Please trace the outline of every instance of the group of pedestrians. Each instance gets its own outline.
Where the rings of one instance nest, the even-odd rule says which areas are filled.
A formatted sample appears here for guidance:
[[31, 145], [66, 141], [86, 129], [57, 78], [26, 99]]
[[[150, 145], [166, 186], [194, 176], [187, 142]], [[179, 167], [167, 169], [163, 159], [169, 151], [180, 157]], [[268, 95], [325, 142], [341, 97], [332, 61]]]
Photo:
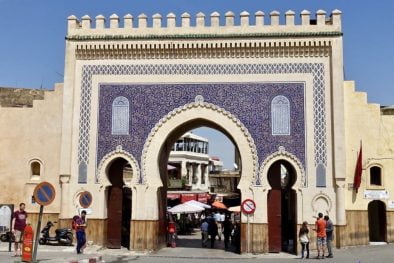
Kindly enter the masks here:
[[[315, 223], [315, 228], [312, 230], [316, 231], [317, 241], [317, 248], [318, 254], [316, 258], [319, 259], [324, 259], [325, 252], [327, 247], [328, 253], [327, 258], [333, 258], [332, 248], [333, 232], [334, 228], [333, 224], [328, 215], [323, 217], [323, 213], [319, 213], [317, 219]], [[310, 240], [309, 233], [308, 224], [305, 220], [302, 225], [299, 232], [299, 240], [301, 244], [302, 248], [301, 254], [301, 258], [304, 258], [306, 252], [306, 256], [305, 258], [309, 258], [309, 246]]]
[[226, 250], [230, 249], [230, 238], [232, 245], [233, 243], [238, 253], [240, 248], [240, 229], [238, 223], [233, 223], [230, 219], [229, 215], [226, 216], [222, 213], [217, 212], [217, 214], [213, 213], [202, 220], [201, 226], [202, 240], [202, 247], [207, 247], [208, 240], [210, 240], [210, 247], [213, 248], [215, 247], [215, 241], [217, 236], [220, 242], [223, 234], [224, 240], [224, 245]]

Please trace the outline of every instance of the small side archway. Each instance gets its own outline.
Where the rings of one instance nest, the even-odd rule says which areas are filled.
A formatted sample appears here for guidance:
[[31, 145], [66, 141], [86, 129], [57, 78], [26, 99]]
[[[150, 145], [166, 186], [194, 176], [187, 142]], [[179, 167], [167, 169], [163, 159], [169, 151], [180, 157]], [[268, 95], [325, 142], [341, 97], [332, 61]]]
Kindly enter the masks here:
[[105, 206], [105, 213], [107, 218], [106, 222], [105, 245], [109, 248], [119, 248], [123, 247], [130, 248], [131, 241], [130, 238], [131, 229], [132, 211], [135, 206], [133, 203], [134, 199], [132, 197], [135, 191], [134, 187], [137, 183], [140, 173], [138, 163], [132, 155], [123, 150], [121, 146], [118, 146], [116, 150], [106, 155], [102, 160], [99, 165], [96, 177], [96, 181], [106, 190], [103, 191]]
[[262, 181], [263, 188], [267, 189], [267, 195], [263, 195], [263, 201], [266, 205], [267, 212], [265, 220], [268, 224], [268, 251], [277, 253], [283, 251], [291, 253], [296, 253], [297, 249], [297, 223], [301, 222], [302, 218], [302, 189], [306, 186], [307, 182], [304, 169], [302, 164], [297, 157], [287, 151], [281, 146], [277, 151], [266, 158], [262, 163], [260, 167], [260, 177]]

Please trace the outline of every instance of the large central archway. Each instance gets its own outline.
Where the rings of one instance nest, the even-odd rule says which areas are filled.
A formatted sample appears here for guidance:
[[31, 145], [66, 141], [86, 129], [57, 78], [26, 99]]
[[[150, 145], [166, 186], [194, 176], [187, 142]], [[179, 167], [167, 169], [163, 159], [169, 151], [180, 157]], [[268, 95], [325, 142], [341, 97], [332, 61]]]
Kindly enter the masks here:
[[165, 237], [165, 216], [165, 191], [166, 179], [162, 176], [166, 171], [166, 165], [171, 147], [178, 138], [187, 131], [194, 128], [205, 126], [221, 131], [230, 138], [239, 151], [242, 169], [240, 182], [237, 184], [243, 199], [252, 196], [250, 185], [254, 182], [257, 171], [257, 154], [254, 142], [247, 129], [235, 116], [221, 108], [214, 105], [202, 102], [196, 102], [177, 109], [172, 112], [160, 121], [152, 131], [148, 139], [143, 153], [142, 164], [143, 173], [145, 176], [144, 180], [154, 194], [155, 191], [158, 195], [158, 200], [155, 206], [149, 206], [152, 211], [146, 211], [152, 219], [159, 221], [159, 242], [163, 244]]

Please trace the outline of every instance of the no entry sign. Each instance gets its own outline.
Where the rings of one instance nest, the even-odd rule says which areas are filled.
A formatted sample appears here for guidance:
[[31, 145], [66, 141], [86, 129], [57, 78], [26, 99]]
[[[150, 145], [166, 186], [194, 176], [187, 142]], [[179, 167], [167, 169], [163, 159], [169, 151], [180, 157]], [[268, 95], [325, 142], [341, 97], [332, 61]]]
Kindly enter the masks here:
[[246, 199], [242, 202], [241, 206], [242, 212], [246, 214], [253, 214], [255, 212], [256, 206], [255, 202], [251, 199]]
[[92, 201], [92, 196], [90, 192], [89, 191], [85, 191], [81, 193], [80, 196], [79, 200], [80, 204], [83, 208], [87, 208], [91, 205]]
[[33, 194], [35, 200], [39, 205], [46, 206], [52, 203], [55, 198], [56, 193], [55, 189], [52, 184], [51, 184], [47, 182], [42, 182], [35, 187]]

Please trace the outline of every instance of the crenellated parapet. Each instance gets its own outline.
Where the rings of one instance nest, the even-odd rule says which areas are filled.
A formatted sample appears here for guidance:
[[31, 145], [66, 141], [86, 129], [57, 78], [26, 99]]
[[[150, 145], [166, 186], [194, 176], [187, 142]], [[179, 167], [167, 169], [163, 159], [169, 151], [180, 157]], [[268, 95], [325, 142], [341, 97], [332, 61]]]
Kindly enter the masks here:
[[241, 12], [238, 20], [234, 13], [230, 11], [222, 15], [217, 12], [213, 12], [208, 16], [201, 12], [193, 16], [188, 13], [184, 13], [178, 18], [173, 12], [164, 16], [158, 13], [149, 18], [145, 13], [134, 17], [129, 13], [122, 18], [114, 14], [107, 18], [101, 15], [96, 16], [94, 20], [86, 15], [79, 19], [73, 15], [68, 18], [68, 34], [66, 39], [73, 44], [77, 58], [82, 59], [160, 59], [175, 58], [179, 59], [190, 58], [265, 57], [329, 57], [332, 50], [332, 38], [342, 37], [341, 26], [341, 11], [335, 9], [329, 16], [324, 10], [318, 10], [313, 16], [306, 9], [299, 14], [300, 19], [296, 19], [296, 13], [290, 10], [284, 14], [284, 20], [278, 11], [272, 11], [268, 16], [262, 11], [255, 12], [253, 16], [245, 11]]
[[330, 36], [341, 33], [341, 11], [335, 9], [329, 16], [324, 10], [319, 10], [312, 16], [310, 12], [305, 10], [300, 13], [299, 23], [296, 22], [296, 13], [290, 10], [284, 13], [284, 24], [281, 23], [281, 14], [277, 11], [273, 11], [267, 15], [263, 12], [259, 11], [252, 15], [245, 11], [239, 13], [239, 23], [236, 23], [236, 15], [230, 11], [222, 15], [217, 12], [207, 15], [201, 12], [193, 16], [188, 13], [184, 13], [178, 18], [173, 12], [166, 15], [156, 14], [149, 18], [146, 14], [141, 14], [136, 17], [128, 14], [121, 18], [118, 15], [114, 14], [107, 18], [101, 15], [96, 16], [94, 19], [86, 15], [79, 19], [74, 16], [68, 17], [68, 39], [75, 40], [83, 40], [89, 38], [94, 39], [107, 38], [140, 38], [144, 37], [159, 38], [190, 36], [191, 35], [195, 37], [217, 35], [224, 36], [250, 35], [257, 34], [271, 36], [298, 36], [316, 34]]

